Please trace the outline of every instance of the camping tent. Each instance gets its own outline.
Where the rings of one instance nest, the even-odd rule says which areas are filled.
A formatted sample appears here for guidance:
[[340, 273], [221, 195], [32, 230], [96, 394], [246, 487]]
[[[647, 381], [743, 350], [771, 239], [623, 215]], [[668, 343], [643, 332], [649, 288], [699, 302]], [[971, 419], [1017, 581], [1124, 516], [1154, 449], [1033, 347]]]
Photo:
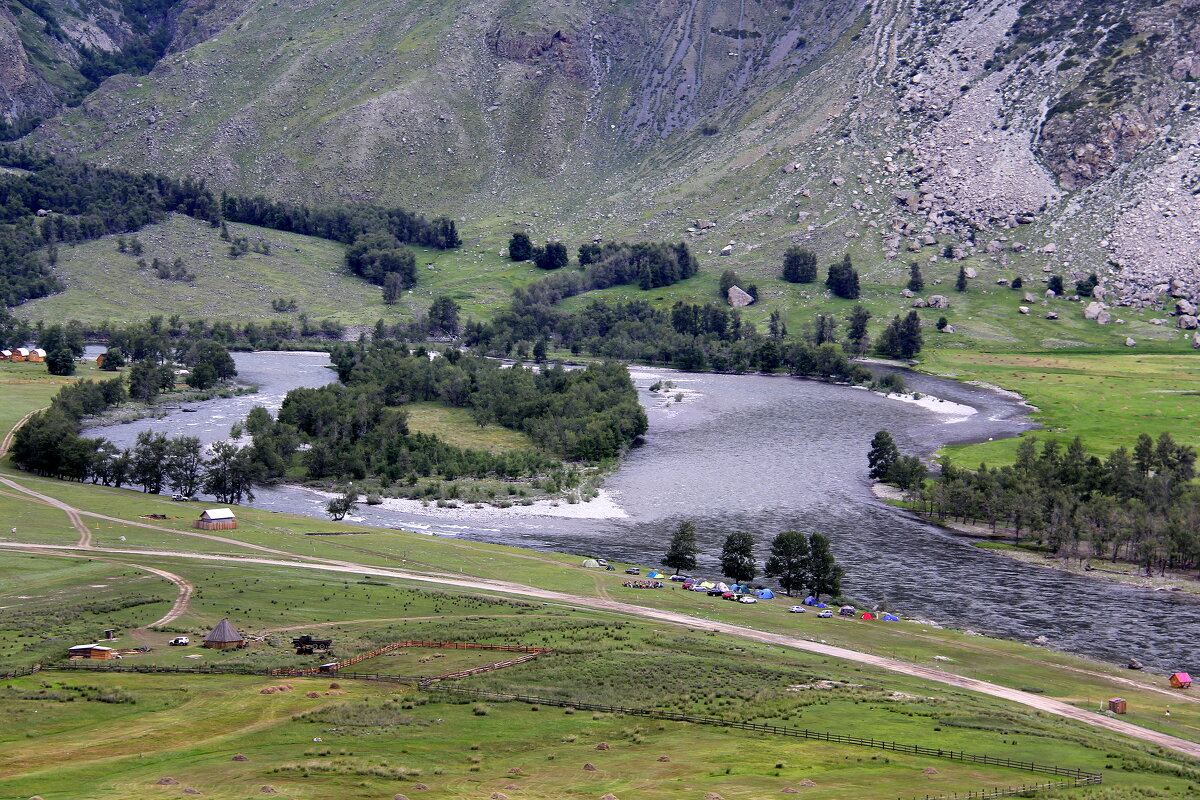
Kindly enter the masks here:
[[729, 586], [722, 582], [718, 582], [713, 588], [723, 593], [731, 591]]
[[757, 590], [756, 595], [760, 599], [773, 599], [775, 596], [773, 592], [769, 589], [764, 589]]
[[854, 607], [849, 605], [845, 605], [840, 607], [838, 612], [840, 616], [853, 617], [855, 612]]
[[704, 589], [710, 589], [715, 588], [716, 584], [710, 581], [704, 581], [699, 584], [699, 586]]
[[883, 621], [900, 621], [899, 617], [889, 613], [885, 613], [879, 618]]
[[652, 579], [659, 578], [663, 577], [662, 573], [657, 571], [653, 571], [648, 573], [647, 577]]
[[817, 606], [817, 602], [815, 598], [811, 595], [804, 599], [803, 604], [807, 606]]
[[875, 619], [875, 616], [871, 612], [867, 612], [862, 615], [861, 619], [865, 620], [870, 621]]
[[588, 558], [584, 560], [581, 565], [582, 567], [589, 568], [599, 568], [600, 566], [599, 562], [595, 559]]

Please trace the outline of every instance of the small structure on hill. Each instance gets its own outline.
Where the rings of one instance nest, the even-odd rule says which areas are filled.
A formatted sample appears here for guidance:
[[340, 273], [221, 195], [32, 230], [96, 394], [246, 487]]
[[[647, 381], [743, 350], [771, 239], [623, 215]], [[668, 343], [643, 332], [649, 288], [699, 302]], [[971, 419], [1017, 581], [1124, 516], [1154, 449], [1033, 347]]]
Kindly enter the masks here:
[[246, 643], [244, 638], [227, 619], [222, 619], [205, 638], [203, 646], [207, 648], [218, 649], [227, 649], [244, 647]]
[[292, 639], [292, 644], [296, 649], [296, 655], [310, 655], [318, 651], [328, 651], [332, 645], [332, 639], [317, 639], [308, 634], [306, 634]]
[[233, 511], [228, 508], [206, 509], [194, 523], [195, 528], [206, 530], [224, 530], [237, 528], [237, 521]]
[[25, 348], [17, 348], [12, 351], [11, 361], [22, 362], [27, 361], [29, 356], [29, 349]]
[[1172, 688], [1181, 689], [1188, 689], [1191, 687], [1192, 681], [1188, 673], [1180, 672], [1176, 672], [1170, 676], [1170, 684]]
[[0, 361], [7, 361], [12, 359], [13, 353], [12, 349], [0, 349]]
[[1126, 700], [1119, 698], [1111, 698], [1108, 702], [1108, 710], [1113, 713], [1118, 714], [1127, 714], [1127, 705]]
[[84, 644], [74, 646], [68, 649], [68, 655], [71, 660], [86, 659], [92, 659], [105, 660], [113, 658], [116, 654], [116, 649], [98, 644]]
[[40, 363], [45, 362], [46, 357], [46, 353], [45, 349], [35, 348], [30, 350], [27, 359], [30, 362], [35, 362]]

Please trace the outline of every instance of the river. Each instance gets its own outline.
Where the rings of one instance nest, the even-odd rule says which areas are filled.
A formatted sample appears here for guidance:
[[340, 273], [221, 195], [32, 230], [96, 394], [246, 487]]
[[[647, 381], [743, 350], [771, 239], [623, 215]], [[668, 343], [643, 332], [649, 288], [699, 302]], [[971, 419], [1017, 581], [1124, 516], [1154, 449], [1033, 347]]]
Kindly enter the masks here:
[[[872, 497], [865, 456], [874, 432], [889, 429], [903, 452], [930, 453], [943, 445], [1012, 435], [1030, 427], [1023, 404], [1012, 395], [926, 376], [906, 374], [911, 389], [946, 400], [946, 404], [902, 402], [862, 390], [781, 376], [692, 374], [635, 366], [630, 370], [651, 423], [649, 433], [606, 481], [600, 501], [540, 509], [460, 509], [361, 507], [352, 521], [539, 549], [580, 553], [656, 567], [674, 529], [683, 518], [696, 522], [700, 552], [698, 574], [714, 575], [721, 542], [731, 530], [753, 533], [761, 563], [776, 532], [789, 529], [827, 534], [846, 573], [844, 591], [867, 604], [886, 602], [900, 614], [1026, 642], [1043, 635], [1051, 647], [1121, 664], [1132, 655], [1156, 672], [1198, 667], [1193, 643], [1200, 640], [1200, 602], [1180, 593], [1152, 592], [1030, 565], [974, 547], [969, 541], [890, 509]], [[141, 429], [196, 436], [208, 443], [220, 438], [257, 403], [276, 412], [289, 388], [324, 385], [335, 378], [324, 353], [236, 353], [240, 379], [260, 385], [256, 394], [190, 405], [163, 418], [90, 430], [127, 446]], [[326, 497], [296, 486], [261, 489], [253, 506], [321, 517]], [[661, 380], [675, 381], [676, 389], [652, 394], [648, 387]]]

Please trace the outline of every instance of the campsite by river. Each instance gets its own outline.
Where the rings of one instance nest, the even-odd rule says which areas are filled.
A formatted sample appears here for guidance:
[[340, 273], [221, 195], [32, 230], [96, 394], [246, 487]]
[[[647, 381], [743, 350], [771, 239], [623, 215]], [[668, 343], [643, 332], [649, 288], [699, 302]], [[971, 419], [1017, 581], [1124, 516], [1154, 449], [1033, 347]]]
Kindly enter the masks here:
[[[1200, 639], [1200, 599], [1180, 593], [1155, 592], [1051, 570], [974, 547], [970, 541], [887, 507], [872, 496], [864, 459], [872, 435], [881, 428], [891, 431], [902, 451], [929, 454], [942, 445], [1013, 435], [1031, 427], [1019, 397], [911, 372], [904, 377], [912, 390], [946, 401], [901, 402], [864, 390], [781, 376], [698, 374], [646, 367], [630, 368], [650, 421], [650, 431], [604, 483], [601, 497], [589, 503], [527, 507], [438, 509], [403, 500], [362, 508], [349, 521], [546, 550], [572, 552], [656, 567], [674, 528], [685, 518], [696, 522], [702, 574], [714, 575], [721, 542], [734, 529], [752, 532], [764, 559], [770, 538], [785, 529], [826, 533], [846, 571], [845, 592], [865, 604], [886, 604], [903, 615], [1026, 642], [1042, 636], [1049, 646], [1117, 663], [1135, 655], [1148, 669], [1165, 671], [1197, 666], [1191, 643]], [[324, 385], [336, 379], [325, 353], [264, 352], [235, 354], [241, 379], [259, 386], [257, 393], [191, 404], [164, 417], [90, 430], [126, 446], [143, 430], [198, 437], [206, 444], [228, 436], [229, 428], [257, 404], [276, 412], [289, 388]], [[260, 489], [252, 506], [322, 517], [326, 496], [301, 487], [281, 486]], [[651, 393], [650, 386], [663, 380], [675, 387]]]

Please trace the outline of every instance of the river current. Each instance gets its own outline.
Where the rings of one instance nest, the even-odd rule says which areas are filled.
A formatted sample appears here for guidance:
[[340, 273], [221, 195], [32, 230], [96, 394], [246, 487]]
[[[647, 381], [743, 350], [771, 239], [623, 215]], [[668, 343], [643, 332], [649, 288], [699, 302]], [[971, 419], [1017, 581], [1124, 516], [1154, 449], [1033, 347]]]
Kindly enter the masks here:
[[[1180, 593], [1152, 592], [1022, 563], [973, 546], [970, 541], [886, 507], [871, 495], [865, 454], [876, 430], [890, 430], [902, 451], [927, 455], [943, 445], [1013, 435], [1030, 427], [1023, 403], [1006, 393], [921, 375], [905, 374], [910, 389], [949, 401], [922, 405], [885, 398], [868, 391], [781, 376], [692, 374], [635, 366], [630, 370], [651, 423], [649, 433], [605, 482], [601, 500], [529, 513], [529, 509], [422, 509], [410, 503], [360, 508], [353, 520], [377, 525], [658, 566], [674, 527], [687, 518], [698, 528], [699, 573], [714, 576], [721, 543], [729, 531], [744, 530], [755, 536], [760, 564], [775, 533], [789, 529], [827, 534], [846, 573], [844, 591], [865, 604], [886, 603], [902, 615], [1026, 642], [1042, 636], [1051, 647], [1119, 663], [1134, 655], [1152, 670], [1200, 669], [1193, 643], [1200, 641], [1200, 601]], [[90, 430], [127, 446], [141, 429], [200, 437], [206, 444], [229, 435], [229, 427], [258, 403], [275, 412], [289, 388], [324, 385], [335, 379], [324, 353], [236, 353], [240, 379], [260, 386], [254, 395], [194, 404], [162, 418]], [[253, 506], [323, 517], [324, 496], [295, 486], [260, 489]], [[648, 387], [659, 381], [674, 381], [674, 389], [652, 393]]]

